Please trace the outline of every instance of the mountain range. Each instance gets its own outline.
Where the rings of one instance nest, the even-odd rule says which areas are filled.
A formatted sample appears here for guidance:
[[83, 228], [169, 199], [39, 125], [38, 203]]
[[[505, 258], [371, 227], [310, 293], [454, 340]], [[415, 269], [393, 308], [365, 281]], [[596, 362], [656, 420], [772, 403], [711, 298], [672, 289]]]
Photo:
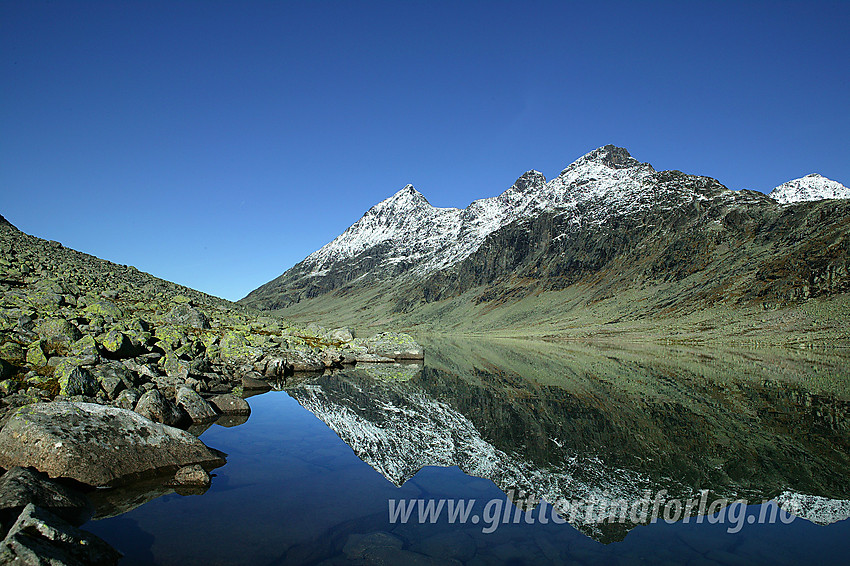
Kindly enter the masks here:
[[[649, 321], [686, 322], [687, 326], [673, 332], [690, 335], [701, 327], [725, 336], [732, 321], [751, 329], [750, 321], [765, 311], [801, 312], [801, 303], [818, 304], [815, 315], [795, 315], [795, 324], [827, 324], [846, 311], [850, 286], [850, 189], [815, 173], [787, 182], [766, 195], [752, 190], [731, 191], [713, 178], [656, 169], [635, 159], [624, 149], [608, 144], [577, 159], [550, 182], [538, 171], [528, 171], [499, 196], [475, 201], [464, 209], [434, 207], [411, 184], [370, 209], [340, 236], [240, 301], [244, 304], [294, 317], [341, 321], [357, 326], [377, 327], [400, 324], [425, 330], [558, 335], [604, 331], [632, 331]], [[733, 332], [744, 338], [753, 331], [736, 327]]]

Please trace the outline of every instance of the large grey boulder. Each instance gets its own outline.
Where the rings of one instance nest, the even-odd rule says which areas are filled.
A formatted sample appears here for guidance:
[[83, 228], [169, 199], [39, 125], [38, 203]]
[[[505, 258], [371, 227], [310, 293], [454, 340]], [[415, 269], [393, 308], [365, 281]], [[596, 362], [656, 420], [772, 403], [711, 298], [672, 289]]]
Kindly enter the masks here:
[[176, 396], [176, 404], [187, 412], [193, 423], [203, 423], [213, 421], [217, 419], [218, 415], [213, 407], [206, 401], [194, 390], [184, 386], [177, 387]]
[[251, 410], [249, 404], [242, 398], [232, 394], [220, 394], [209, 399], [209, 403], [222, 415], [250, 415]]
[[364, 345], [367, 349], [368, 353], [387, 358], [400, 359], [424, 359], [424, 348], [419, 344], [408, 334], [392, 332], [382, 332], [364, 341]]
[[48, 318], [39, 321], [36, 326], [36, 331], [39, 337], [52, 342], [61, 342], [66, 344], [70, 344], [80, 339], [82, 335], [78, 328], [65, 319], [61, 318]]
[[29, 504], [25, 508], [0, 546], [0, 563], [39, 566], [114, 566], [123, 555], [98, 537], [88, 532], [76, 528], [48, 511]]
[[53, 402], [28, 405], [15, 411], [0, 432], [0, 466], [7, 468], [14, 466], [31, 466], [53, 477], [71, 478], [91, 486], [111, 486], [129, 482], [143, 477], [175, 472], [180, 467], [196, 464], [211, 468], [225, 464], [223, 458], [209, 449], [198, 439], [185, 431], [155, 423], [132, 411], [90, 403]]
[[167, 398], [157, 389], [151, 389], [143, 394], [137, 403], [135, 408], [135, 412], [152, 421], [170, 426], [188, 425], [189, 417], [174, 403]]

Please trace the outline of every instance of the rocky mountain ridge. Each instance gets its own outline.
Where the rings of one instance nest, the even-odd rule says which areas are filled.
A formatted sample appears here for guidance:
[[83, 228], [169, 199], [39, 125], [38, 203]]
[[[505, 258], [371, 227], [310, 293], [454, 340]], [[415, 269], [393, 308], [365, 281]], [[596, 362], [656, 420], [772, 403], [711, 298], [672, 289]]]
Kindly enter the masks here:
[[608, 145], [586, 154], [549, 182], [538, 172], [530, 170], [499, 196], [473, 202], [465, 210], [434, 208], [411, 185], [371, 209], [343, 234], [277, 278], [252, 292], [240, 302], [263, 309], [280, 309], [288, 316], [316, 316], [348, 310], [345, 323], [359, 325], [388, 320], [412, 326], [424, 324], [437, 331], [456, 326], [460, 317], [470, 318], [469, 305], [482, 305], [483, 312], [504, 311], [496, 325], [534, 324], [534, 320], [510, 322], [505, 308], [541, 293], [569, 290], [586, 298], [566, 310], [564, 297], [554, 298], [556, 310], [582, 317], [578, 310], [628, 292], [637, 295], [632, 302], [610, 300], [612, 315], [590, 316], [589, 325], [671, 311], [694, 312], [720, 302], [738, 306], [781, 305], [850, 291], [847, 220], [850, 210], [847, 200], [814, 200], [829, 183], [820, 176], [809, 176], [773, 191], [788, 205], [757, 191], [731, 191], [714, 179], [671, 171], [658, 171], [630, 156], [627, 150]]

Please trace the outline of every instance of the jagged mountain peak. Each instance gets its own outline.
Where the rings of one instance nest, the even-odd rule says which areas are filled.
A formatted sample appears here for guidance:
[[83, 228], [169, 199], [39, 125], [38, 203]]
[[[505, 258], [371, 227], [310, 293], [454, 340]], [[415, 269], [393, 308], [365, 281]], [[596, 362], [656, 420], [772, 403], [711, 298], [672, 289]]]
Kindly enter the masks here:
[[547, 181], [545, 177], [541, 172], [534, 170], [529, 170], [518, 178], [509, 190], [525, 193], [531, 190], [541, 189], [545, 186]]
[[850, 199], [850, 188], [817, 173], [811, 173], [803, 177], [791, 180], [775, 188], [768, 196], [782, 204], [790, 204], [799, 202], [829, 199]]
[[611, 169], [625, 169], [629, 168], [650, 165], [646, 163], [642, 163], [633, 157], [631, 155], [627, 149], [609, 144], [598, 148], [586, 154], [571, 164], [565, 171], [592, 164], [602, 165]]
[[425, 196], [415, 189], [412, 184], [407, 184], [400, 190], [391, 196], [371, 208], [366, 215], [380, 213], [388, 211], [397, 212], [419, 209], [425, 207], [431, 207]]

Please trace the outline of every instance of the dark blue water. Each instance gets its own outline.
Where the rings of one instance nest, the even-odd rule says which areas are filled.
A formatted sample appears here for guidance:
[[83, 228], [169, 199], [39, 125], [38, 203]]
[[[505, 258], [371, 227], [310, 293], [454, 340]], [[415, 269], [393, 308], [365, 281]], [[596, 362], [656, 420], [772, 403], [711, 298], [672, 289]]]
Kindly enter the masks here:
[[[420, 561], [427, 555], [459, 558], [466, 564], [846, 564], [850, 542], [850, 520], [821, 527], [799, 518], [788, 524], [746, 524], [735, 534], [728, 533], [729, 524], [667, 524], [663, 521], [633, 528], [622, 541], [601, 545], [568, 524], [512, 523], [499, 525], [487, 535], [482, 524], [450, 524], [444, 512], [436, 524], [390, 524], [388, 509], [389, 499], [476, 499], [479, 514], [485, 502], [506, 497], [491, 481], [468, 476], [456, 468], [425, 467], [399, 489], [365, 463], [328, 427], [284, 392], [272, 392], [249, 399], [253, 412], [247, 423], [230, 429], [215, 425], [200, 437], [207, 445], [228, 453], [227, 465], [216, 470], [211, 489], [201, 496], [165, 495], [118, 517], [91, 522], [84, 526], [125, 553], [124, 565], [217, 565], [336, 564], [357, 563], [357, 535], [384, 531], [399, 539], [404, 551], [396, 554], [397, 560]], [[758, 515], [758, 506], [747, 510]], [[530, 512], [537, 518], [541, 509]]]

